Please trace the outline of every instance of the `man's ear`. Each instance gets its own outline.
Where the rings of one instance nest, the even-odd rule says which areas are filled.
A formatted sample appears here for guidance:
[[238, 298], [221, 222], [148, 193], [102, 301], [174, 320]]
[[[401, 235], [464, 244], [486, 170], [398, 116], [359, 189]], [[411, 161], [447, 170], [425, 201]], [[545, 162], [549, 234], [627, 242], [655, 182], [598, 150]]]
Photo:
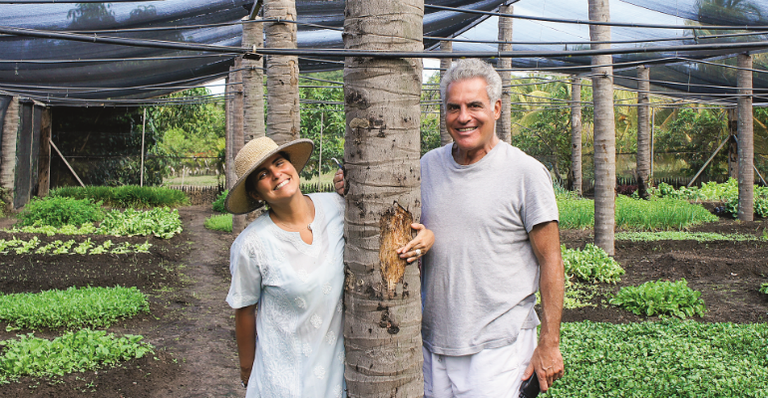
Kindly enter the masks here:
[[499, 119], [501, 115], [502, 103], [501, 99], [499, 99], [495, 102], [494, 107], [494, 119], [497, 120]]

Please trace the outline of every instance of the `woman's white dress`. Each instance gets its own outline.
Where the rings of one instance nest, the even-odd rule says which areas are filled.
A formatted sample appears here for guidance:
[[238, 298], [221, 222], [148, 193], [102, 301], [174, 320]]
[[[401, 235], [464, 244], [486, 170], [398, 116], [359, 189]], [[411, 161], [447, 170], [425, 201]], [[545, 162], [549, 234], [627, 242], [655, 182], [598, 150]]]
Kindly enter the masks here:
[[344, 199], [335, 193], [309, 194], [315, 206], [315, 217], [311, 225], [313, 236], [313, 244], [306, 244], [297, 232], [287, 232], [278, 227], [266, 213], [255, 220], [235, 239], [230, 251], [230, 267], [232, 281], [227, 301], [232, 308], [242, 308], [258, 303], [256, 323], [257, 333], [255, 358], [246, 397], [304, 398], [315, 397], [322, 398], [345, 397], [342, 305], [344, 276], [343, 255], [344, 242], [343, 231]]

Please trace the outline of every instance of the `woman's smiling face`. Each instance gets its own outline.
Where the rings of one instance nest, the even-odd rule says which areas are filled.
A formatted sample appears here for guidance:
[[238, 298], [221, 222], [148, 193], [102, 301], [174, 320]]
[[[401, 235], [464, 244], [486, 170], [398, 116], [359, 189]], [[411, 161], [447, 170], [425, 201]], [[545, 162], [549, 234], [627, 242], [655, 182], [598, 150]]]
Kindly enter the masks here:
[[253, 172], [249, 178], [249, 182], [253, 181], [251, 186], [249, 192], [255, 199], [264, 201], [268, 203], [274, 203], [283, 199], [287, 199], [299, 192], [299, 185], [300, 183], [298, 173], [292, 163], [281, 154], [279, 153], [269, 158], [263, 165]]

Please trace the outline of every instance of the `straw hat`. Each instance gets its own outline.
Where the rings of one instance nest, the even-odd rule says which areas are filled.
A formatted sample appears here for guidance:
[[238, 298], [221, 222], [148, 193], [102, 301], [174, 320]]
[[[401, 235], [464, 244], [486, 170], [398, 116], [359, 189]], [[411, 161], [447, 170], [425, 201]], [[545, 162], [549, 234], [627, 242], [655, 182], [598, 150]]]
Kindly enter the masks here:
[[226, 197], [225, 206], [228, 211], [234, 214], [245, 214], [263, 206], [264, 202], [255, 200], [246, 193], [246, 178], [272, 156], [280, 152], [284, 152], [288, 154], [290, 161], [298, 172], [302, 170], [309, 159], [314, 146], [313, 142], [308, 139], [298, 139], [279, 146], [269, 137], [260, 137], [249, 142], [239, 151], [235, 159], [235, 171], [237, 180]]

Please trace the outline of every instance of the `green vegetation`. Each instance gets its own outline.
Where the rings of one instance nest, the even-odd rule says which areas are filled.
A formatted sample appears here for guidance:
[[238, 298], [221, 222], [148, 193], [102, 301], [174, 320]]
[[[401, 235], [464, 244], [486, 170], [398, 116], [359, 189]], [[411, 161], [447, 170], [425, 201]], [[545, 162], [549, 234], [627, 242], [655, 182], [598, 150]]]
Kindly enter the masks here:
[[[725, 212], [730, 213], [735, 219], [738, 215], [738, 180], [731, 178], [725, 183], [719, 184], [715, 182], [704, 183], [701, 188], [695, 187], [681, 187], [677, 190], [673, 187], [664, 183], [660, 183], [658, 187], [650, 190], [651, 194], [657, 197], [666, 198], [671, 198], [695, 201], [722, 201]], [[754, 185], [754, 213], [761, 217], [768, 217], [768, 187], [762, 187]]]
[[71, 225], [65, 225], [59, 228], [47, 225], [41, 225], [17, 227], [5, 230], [6, 232], [15, 233], [26, 233], [43, 234], [47, 236], [52, 236], [56, 234], [71, 235], [84, 235], [96, 233], [97, 228], [91, 222], [85, 223], [78, 227]]
[[204, 227], [211, 230], [221, 231], [228, 232], [232, 232], [233, 226], [233, 218], [232, 214], [223, 214], [221, 215], [215, 215], [211, 217], [206, 219], [204, 223]]
[[587, 244], [584, 250], [569, 249], [562, 245], [561, 248], [565, 271], [567, 277], [574, 276], [583, 281], [595, 283], [617, 283], [625, 272], [618, 262], [611, 257], [602, 249], [592, 244]]
[[90, 199], [77, 199], [65, 197], [49, 197], [42, 199], [33, 198], [31, 202], [25, 206], [24, 210], [17, 215], [19, 225], [23, 226], [40, 225], [47, 225], [55, 227], [61, 227], [65, 225], [72, 225], [79, 226], [88, 222], [96, 222], [101, 221], [104, 217], [104, 213], [101, 207], [101, 202], [95, 202]]
[[[699, 205], [676, 199], [638, 200], [621, 195], [616, 198], [616, 227], [621, 229], [646, 231], [669, 230], [679, 230], [697, 224], [716, 221], [718, 218]], [[564, 229], [581, 229], [594, 227], [594, 201], [586, 199], [561, 199], [557, 200], [560, 213], [560, 227]]]
[[212, 207], [214, 211], [221, 213], [227, 213], [225, 206], [225, 201], [226, 197], [228, 194], [228, 190], [225, 190], [217, 196], [216, 200], [212, 203]]
[[[317, 178], [318, 174], [334, 173], [337, 165], [330, 159], [334, 157], [341, 161], [344, 155], [345, 114], [340, 106], [344, 101], [343, 94], [343, 71], [330, 71], [301, 76], [301, 84], [314, 87], [300, 87], [300, 95], [302, 102], [300, 127], [302, 138], [311, 139], [315, 145], [315, 149], [312, 154], [301, 174], [302, 181], [309, 182]], [[322, 79], [321, 83], [311, 79]], [[318, 89], [317, 85], [326, 86]], [[339, 82], [335, 85], [331, 82]]]
[[16, 340], [8, 340], [0, 341], [0, 384], [6, 384], [22, 376], [45, 377], [62, 376], [68, 373], [87, 371], [109, 366], [113, 366], [120, 362], [135, 358], [140, 358], [149, 353], [154, 353], [154, 346], [140, 341], [144, 338], [138, 335], [127, 335], [118, 338], [103, 331], [95, 331], [88, 329], [83, 329], [76, 332], [66, 332], [63, 336], [50, 340], [35, 338], [33, 334], [22, 335]]
[[762, 284], [759, 290], [761, 293], [766, 294], [768, 295], [768, 282]]
[[108, 254], [149, 253], [149, 249], [152, 245], [146, 241], [144, 244], [133, 244], [126, 242], [116, 245], [110, 240], [106, 240], [100, 245], [96, 245], [88, 238], [78, 243], [73, 239], [65, 241], [57, 240], [40, 247], [40, 241], [36, 236], [27, 241], [14, 238], [10, 240], [0, 239], [0, 255], [10, 254], [11, 250], [17, 255], [30, 254], [56, 255], [65, 254], [81, 254], [85, 255]]
[[149, 305], [145, 296], [135, 287], [128, 288], [117, 286], [113, 288], [97, 287], [87, 287], [81, 288], [71, 287], [66, 290], [50, 290], [39, 293], [27, 293], [0, 295], [0, 319], [9, 323], [8, 329], [52, 329], [65, 328], [70, 329], [86, 327], [97, 328], [109, 327], [120, 319], [129, 318], [143, 312], [149, 313]]
[[182, 233], [182, 223], [177, 209], [165, 208], [156, 208], [146, 211], [137, 211], [132, 209], [128, 209], [123, 212], [116, 210], [110, 211], [106, 216], [95, 233], [119, 236], [153, 235], [163, 239], [169, 239], [178, 233]]
[[684, 278], [676, 282], [664, 281], [649, 281], [637, 287], [630, 286], [621, 288], [614, 298], [610, 300], [610, 304], [622, 307], [640, 316], [671, 315], [681, 318], [704, 315], [705, 307], [704, 301], [700, 299], [701, 293], [689, 288]]
[[140, 208], [163, 207], [163, 206], [174, 207], [188, 204], [188, 198], [182, 191], [161, 187], [142, 187], [134, 185], [126, 185], [117, 187], [97, 186], [75, 187], [63, 187], [52, 190], [49, 197], [64, 197], [78, 199], [90, 199], [95, 202], [100, 200], [105, 206], [121, 208]]
[[562, 342], [561, 347], [567, 368], [564, 376], [543, 397], [573, 398], [578, 397], [637, 398], [698, 397], [712, 398], [729, 397], [768, 397], [768, 331], [768, 324], [701, 323], [670, 319], [666, 321], [619, 324], [584, 322], [563, 324], [561, 330]]
[[[225, 146], [225, 113], [223, 100], [207, 102], [202, 102], [195, 100], [181, 106], [157, 106], [147, 107], [147, 129], [154, 131], [157, 142], [157, 152], [170, 157], [164, 159], [168, 165], [178, 170], [185, 168], [196, 168], [201, 166], [201, 160], [208, 166], [219, 167], [223, 161]], [[183, 101], [193, 97], [197, 98], [211, 95], [210, 91], [204, 87], [199, 87], [170, 94], [161, 98], [175, 99]]]
[[615, 234], [615, 239], [620, 240], [638, 242], [646, 242], [670, 240], [687, 240], [699, 242], [728, 241], [767, 241], [768, 237], [760, 237], [752, 235], [740, 234], [726, 234], [698, 232], [674, 231], [661, 231], [659, 232], [619, 232]]

